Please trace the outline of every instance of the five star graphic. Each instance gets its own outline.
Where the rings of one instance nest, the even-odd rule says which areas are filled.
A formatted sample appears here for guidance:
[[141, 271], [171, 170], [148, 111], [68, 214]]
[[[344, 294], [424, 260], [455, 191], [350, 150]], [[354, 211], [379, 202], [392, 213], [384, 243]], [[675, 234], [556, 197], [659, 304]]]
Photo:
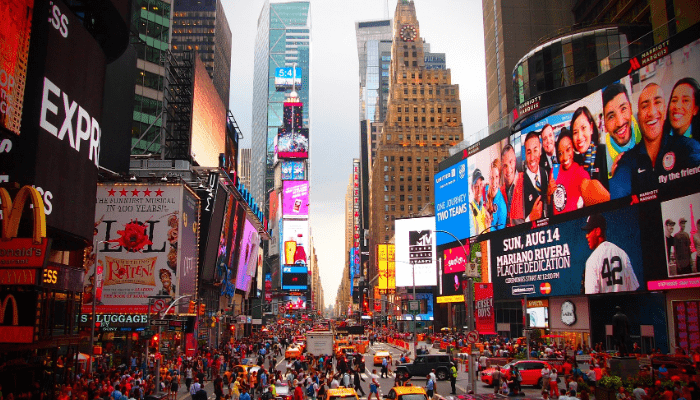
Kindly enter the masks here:
[[[114, 188], [107, 189], [108, 196], [113, 197], [118, 193], [123, 197], [127, 197], [127, 193], [131, 193], [132, 197], [138, 197], [139, 193], [143, 193], [143, 197], [150, 197], [154, 191], [151, 191], [148, 187], [144, 190], [139, 191], [139, 190], [135, 188], [132, 190], [127, 190], [123, 188], [117, 192]], [[155, 190], [155, 195], [158, 197], [162, 197], [164, 191], [160, 189]]]

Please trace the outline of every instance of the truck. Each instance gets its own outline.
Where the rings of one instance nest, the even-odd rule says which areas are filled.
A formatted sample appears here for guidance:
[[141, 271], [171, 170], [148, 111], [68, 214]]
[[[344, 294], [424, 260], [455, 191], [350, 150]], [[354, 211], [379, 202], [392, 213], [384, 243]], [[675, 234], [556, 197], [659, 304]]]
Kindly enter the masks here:
[[334, 335], [332, 331], [311, 331], [306, 333], [306, 352], [315, 355], [332, 355], [333, 353]]

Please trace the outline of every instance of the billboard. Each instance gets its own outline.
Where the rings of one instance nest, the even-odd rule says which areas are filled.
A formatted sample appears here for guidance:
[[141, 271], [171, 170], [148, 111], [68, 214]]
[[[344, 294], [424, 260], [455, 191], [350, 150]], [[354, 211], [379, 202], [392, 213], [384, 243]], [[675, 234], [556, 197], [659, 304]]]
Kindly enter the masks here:
[[360, 165], [358, 159], [353, 159], [353, 184], [352, 188], [353, 216], [352, 246], [358, 248], [360, 247], [360, 177]]
[[289, 295], [283, 297], [283, 305], [285, 309], [292, 310], [306, 310], [306, 296]]
[[308, 268], [305, 266], [293, 266], [287, 265], [282, 267], [282, 290], [295, 290], [304, 291], [308, 289]]
[[[233, 290], [227, 288], [227, 283], [229, 275], [228, 271], [234, 267], [228, 263], [231, 247], [231, 222], [236, 213], [237, 203], [232, 193], [224, 190], [222, 185], [221, 190], [226, 196], [225, 201], [221, 204], [225, 209], [222, 223], [218, 232], [218, 248], [216, 260], [213, 267], [215, 270], [213, 281], [222, 283], [222, 294], [233, 295]], [[207, 270], [206, 267], [202, 270]]]
[[[278, 191], [272, 190], [269, 195], [269, 225], [272, 230], [279, 230], [281, 226], [281, 217], [278, 210], [281, 208], [279, 203], [280, 201]], [[270, 240], [268, 244], [268, 248], [269, 256], [272, 256], [280, 254], [280, 232], [278, 231], [270, 235]]]
[[495, 327], [495, 318], [493, 286], [491, 283], [474, 283], [474, 307], [475, 329], [481, 334], [496, 334]]
[[308, 265], [308, 256], [307, 249], [309, 248], [308, 237], [309, 230], [307, 220], [283, 220], [283, 229], [281, 234], [284, 238], [283, 245], [282, 260], [281, 264], [288, 265], [293, 265], [304, 266]]
[[295, 131], [291, 131], [284, 128], [279, 128], [278, 132], [276, 148], [277, 152], [277, 157], [280, 159], [293, 159], [308, 158], [309, 144], [309, 128], [302, 128]]
[[250, 286], [257, 267], [258, 257], [258, 250], [260, 242], [259, 235], [254, 225], [246, 218], [244, 222], [243, 231], [240, 242], [240, 252], [238, 256], [238, 268], [236, 272], [236, 289], [246, 292], [250, 291]]
[[[434, 320], [433, 305], [433, 293], [416, 293], [415, 297], [419, 304], [419, 309], [415, 315], [415, 321], [430, 321]], [[414, 315], [410, 309], [410, 303], [414, 298], [412, 294], [407, 295], [408, 298], [401, 299], [401, 311], [402, 315], [398, 318], [405, 321], [414, 319]]]
[[309, 196], [309, 181], [283, 181], [282, 196], [283, 218], [308, 218]]
[[[464, 302], [464, 290], [467, 288], [468, 278], [464, 276], [465, 267], [462, 246], [458, 246], [453, 248], [444, 249], [442, 259], [439, 258], [439, 263], [442, 267], [439, 279], [440, 296], [438, 298], [438, 302], [444, 303], [453, 302]], [[474, 282], [479, 283], [486, 283], [491, 282], [489, 264], [489, 251], [490, 253], [489, 241], [484, 241], [465, 246], [468, 252], [467, 256], [469, 260], [475, 267], [476, 272], [473, 277]]]
[[419, 218], [399, 219], [395, 220], [396, 278], [396, 287], [416, 286], [437, 286], [435, 234], [435, 217], [420, 217]]
[[[2, 93], [0, 100], [0, 127], [4, 128], [19, 136], [23, 104], [25, 84], [33, 12], [34, 0], [0, 0], [0, 18], [3, 22], [0, 27], [0, 46], [3, 50], [0, 54], [0, 89]], [[61, 23], [60, 19], [56, 23]]]
[[545, 296], [610, 293], [634, 291], [644, 288], [644, 271], [639, 220], [641, 216], [639, 206], [632, 206], [536, 229], [504, 236], [502, 240], [492, 240], [490, 259], [494, 292], [499, 294], [500, 298], [512, 298], [524, 295]]
[[[179, 295], [191, 295], [190, 299], [196, 298], [198, 263], [198, 250], [200, 226], [199, 222], [200, 210], [200, 200], [190, 190], [186, 189], [183, 193], [182, 218], [182, 229], [179, 234], [180, 238], [180, 261]], [[187, 313], [188, 309], [188, 302], [181, 302], [178, 307], [180, 313]]]
[[394, 293], [396, 289], [395, 253], [395, 244], [377, 244], [377, 251], [378, 273], [379, 276], [377, 286], [382, 294], [387, 294]]
[[192, 133], [190, 142], [192, 159], [198, 165], [204, 167], [219, 167], [219, 154], [225, 153], [226, 117], [226, 109], [208, 73], [204, 64], [199, 57], [195, 57], [193, 102], [192, 107]]
[[355, 247], [350, 250], [349, 256], [350, 264], [350, 274], [352, 274], [354, 278], [360, 278], [361, 274], [360, 255], [359, 248]]
[[[97, 276], [86, 274], [85, 291], [91, 291], [93, 282], [101, 289], [101, 299], [98, 295], [97, 313], [147, 313], [148, 297], [160, 295], [174, 299], [179, 295], [181, 280], [186, 276], [185, 291], [192, 290], [192, 257], [196, 257], [196, 243], [183, 243], [184, 238], [194, 239], [196, 235], [185, 234], [182, 230], [193, 228], [190, 214], [194, 214], [194, 199], [190, 199], [190, 205], [185, 207], [188, 217], [188, 226], [184, 227], [183, 206], [183, 185], [173, 185], [99, 184], [95, 220], [95, 239], [97, 243]], [[189, 260], [182, 260], [183, 247], [189, 256]], [[90, 304], [84, 301], [83, 309], [90, 311]]]
[[306, 180], [306, 175], [305, 162], [300, 160], [285, 160], [281, 162], [281, 178], [283, 181], [288, 180]]
[[275, 76], [274, 80], [275, 86], [278, 91], [282, 91], [294, 88], [298, 90], [302, 87], [302, 67], [285, 67], [283, 68], [275, 68]]
[[698, 246], [700, 246], [700, 219], [696, 219], [693, 209], [700, 210], [700, 192], [670, 200], [661, 203], [661, 219], [664, 238], [667, 274], [669, 278], [686, 278], [691, 275], [698, 275]]
[[[435, 212], [436, 228], [453, 233], [457, 238], [468, 238], [470, 235], [470, 221], [468, 212], [469, 202], [468, 194], [467, 165], [467, 160], [465, 159], [435, 174], [434, 178], [435, 184]], [[439, 232], [437, 234], [437, 245], [451, 242], [454, 240], [450, 235]]]

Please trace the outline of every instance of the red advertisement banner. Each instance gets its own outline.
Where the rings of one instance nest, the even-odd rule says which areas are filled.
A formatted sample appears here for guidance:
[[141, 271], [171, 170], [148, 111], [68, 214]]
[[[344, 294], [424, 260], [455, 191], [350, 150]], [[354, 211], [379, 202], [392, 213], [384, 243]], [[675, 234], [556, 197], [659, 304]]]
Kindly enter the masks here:
[[490, 283], [475, 283], [474, 286], [475, 312], [476, 330], [481, 334], [496, 334], [495, 329], [495, 316], [493, 298], [493, 285]]

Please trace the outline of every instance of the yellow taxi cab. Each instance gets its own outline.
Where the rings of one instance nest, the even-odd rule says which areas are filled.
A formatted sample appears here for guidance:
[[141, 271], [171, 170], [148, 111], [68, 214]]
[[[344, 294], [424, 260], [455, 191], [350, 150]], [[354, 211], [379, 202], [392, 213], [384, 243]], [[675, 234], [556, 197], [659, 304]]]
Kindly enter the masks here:
[[343, 346], [340, 346], [336, 348], [336, 357], [340, 357], [342, 354], [347, 353], [352, 353], [356, 352], [355, 346], [347, 345]]
[[360, 400], [354, 388], [351, 388], [340, 387], [335, 389], [327, 389], [325, 400]]
[[237, 365], [232, 368], [232, 374], [237, 377], [242, 377], [246, 380], [249, 372], [260, 370], [258, 369], [260, 368], [256, 365]]
[[424, 388], [419, 386], [414, 386], [410, 385], [404, 386], [398, 386], [392, 387], [390, 391], [384, 396], [385, 399], [394, 400], [427, 400], [427, 394]]
[[299, 358], [302, 352], [300, 348], [296, 346], [292, 345], [288, 346], [285, 352], [285, 358], [288, 359], [295, 358]]
[[373, 359], [373, 365], [378, 366], [382, 365], [382, 360], [386, 357], [388, 362], [388, 366], [392, 364], [392, 358], [391, 354], [387, 351], [380, 351], [376, 352]]
[[346, 346], [350, 345], [350, 343], [348, 339], [339, 339], [334, 341], [334, 350], [341, 346]]

